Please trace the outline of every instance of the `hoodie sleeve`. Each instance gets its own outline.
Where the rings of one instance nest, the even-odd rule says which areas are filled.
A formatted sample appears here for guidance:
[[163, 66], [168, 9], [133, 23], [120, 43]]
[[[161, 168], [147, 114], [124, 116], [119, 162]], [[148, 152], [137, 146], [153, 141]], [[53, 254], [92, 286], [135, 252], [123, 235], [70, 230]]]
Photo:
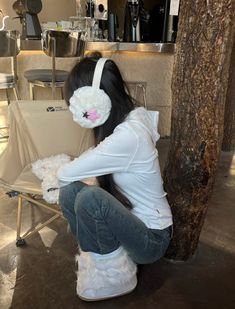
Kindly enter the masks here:
[[138, 139], [136, 135], [124, 125], [122, 126], [118, 126], [110, 136], [108, 137], [96, 147], [85, 152], [81, 156], [66, 164], [59, 169], [57, 174], [59, 181], [60, 187], [68, 184], [72, 182], [103, 175], [115, 173], [122, 172], [127, 170], [130, 164], [133, 159], [138, 148]]

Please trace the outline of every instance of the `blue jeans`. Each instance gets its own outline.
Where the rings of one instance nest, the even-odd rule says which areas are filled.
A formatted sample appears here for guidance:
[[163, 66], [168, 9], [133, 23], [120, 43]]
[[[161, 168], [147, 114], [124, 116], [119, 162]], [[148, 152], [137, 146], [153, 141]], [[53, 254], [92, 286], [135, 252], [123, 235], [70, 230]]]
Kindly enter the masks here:
[[161, 258], [165, 253], [170, 241], [171, 235], [171, 227], [161, 230], [149, 229], [144, 223], [121, 204], [117, 199], [107, 192], [99, 187], [95, 186], [89, 186], [81, 182], [74, 182], [60, 189], [59, 203], [62, 209], [63, 214], [68, 221], [72, 232], [75, 236], [80, 246], [81, 250], [101, 254], [106, 254], [116, 250], [119, 246], [123, 246], [133, 260], [138, 264], [144, 264], [151, 263]]

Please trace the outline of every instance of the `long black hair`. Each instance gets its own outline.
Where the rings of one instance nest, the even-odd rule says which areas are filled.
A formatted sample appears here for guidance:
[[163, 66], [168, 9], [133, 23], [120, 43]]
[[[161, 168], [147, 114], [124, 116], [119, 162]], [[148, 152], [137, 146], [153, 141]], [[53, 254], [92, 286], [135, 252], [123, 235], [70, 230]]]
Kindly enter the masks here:
[[[112, 105], [109, 117], [106, 122], [102, 125], [94, 128], [95, 144], [97, 145], [107, 137], [112, 134], [116, 126], [123, 122], [128, 113], [135, 108], [135, 104], [127, 91], [127, 88], [119, 70], [116, 64], [110, 59], [105, 62], [100, 85], [100, 88], [104, 90], [111, 100]], [[64, 93], [66, 102], [69, 106], [69, 101], [75, 90], [81, 87], [92, 85], [93, 77], [96, 64], [101, 55], [98, 51], [82, 59], [79, 63], [74, 66], [69, 75], [65, 84]], [[132, 209], [132, 203], [123, 195], [118, 187], [114, 182], [112, 174], [96, 177], [101, 188], [105, 189], [107, 191], [120, 201], [127, 209]]]

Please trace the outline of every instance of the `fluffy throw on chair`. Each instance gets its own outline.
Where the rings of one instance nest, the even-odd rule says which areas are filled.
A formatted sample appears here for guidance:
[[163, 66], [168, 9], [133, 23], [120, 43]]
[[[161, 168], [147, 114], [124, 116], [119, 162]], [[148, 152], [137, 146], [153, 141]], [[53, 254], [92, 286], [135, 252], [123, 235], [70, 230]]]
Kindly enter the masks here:
[[64, 154], [57, 154], [59, 155], [52, 156], [42, 159], [38, 160], [33, 163], [32, 164], [32, 171], [41, 181], [42, 179], [41, 188], [42, 186], [43, 197], [45, 201], [51, 204], [58, 203], [59, 192], [59, 188], [57, 176], [57, 170], [63, 165], [69, 162], [71, 159], [68, 155]]

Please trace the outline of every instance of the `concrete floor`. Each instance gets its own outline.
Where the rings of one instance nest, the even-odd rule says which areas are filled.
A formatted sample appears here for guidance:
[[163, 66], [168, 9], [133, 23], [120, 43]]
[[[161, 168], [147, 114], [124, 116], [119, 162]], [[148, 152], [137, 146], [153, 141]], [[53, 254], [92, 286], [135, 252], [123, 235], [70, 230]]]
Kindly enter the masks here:
[[[213, 195], [211, 199], [208, 212], [197, 251], [192, 260], [182, 263], [171, 263], [163, 259], [153, 264], [143, 266], [140, 271], [138, 284], [136, 290], [128, 295], [110, 300], [92, 303], [81, 301], [76, 295], [75, 290], [76, 282], [74, 256], [77, 251], [77, 245], [71, 234], [67, 233], [67, 226], [65, 220], [59, 219], [42, 230], [27, 241], [27, 246], [20, 248], [15, 247], [16, 219], [16, 211], [17, 201], [15, 197], [11, 199], [5, 195], [4, 191], [0, 191], [0, 308], [23, 309], [53, 309], [124, 308], [132, 309], [136, 308], [181, 309], [197, 308], [230, 309], [235, 308], [235, 285], [234, 281], [235, 275], [235, 153], [222, 153], [218, 174]], [[23, 215], [23, 230], [27, 231], [34, 225], [40, 224], [49, 215], [46, 211], [24, 204]], [[162, 166], [168, 147], [168, 140], [163, 139], [158, 145]], [[0, 147], [4, 148], [4, 143], [0, 143]]]

